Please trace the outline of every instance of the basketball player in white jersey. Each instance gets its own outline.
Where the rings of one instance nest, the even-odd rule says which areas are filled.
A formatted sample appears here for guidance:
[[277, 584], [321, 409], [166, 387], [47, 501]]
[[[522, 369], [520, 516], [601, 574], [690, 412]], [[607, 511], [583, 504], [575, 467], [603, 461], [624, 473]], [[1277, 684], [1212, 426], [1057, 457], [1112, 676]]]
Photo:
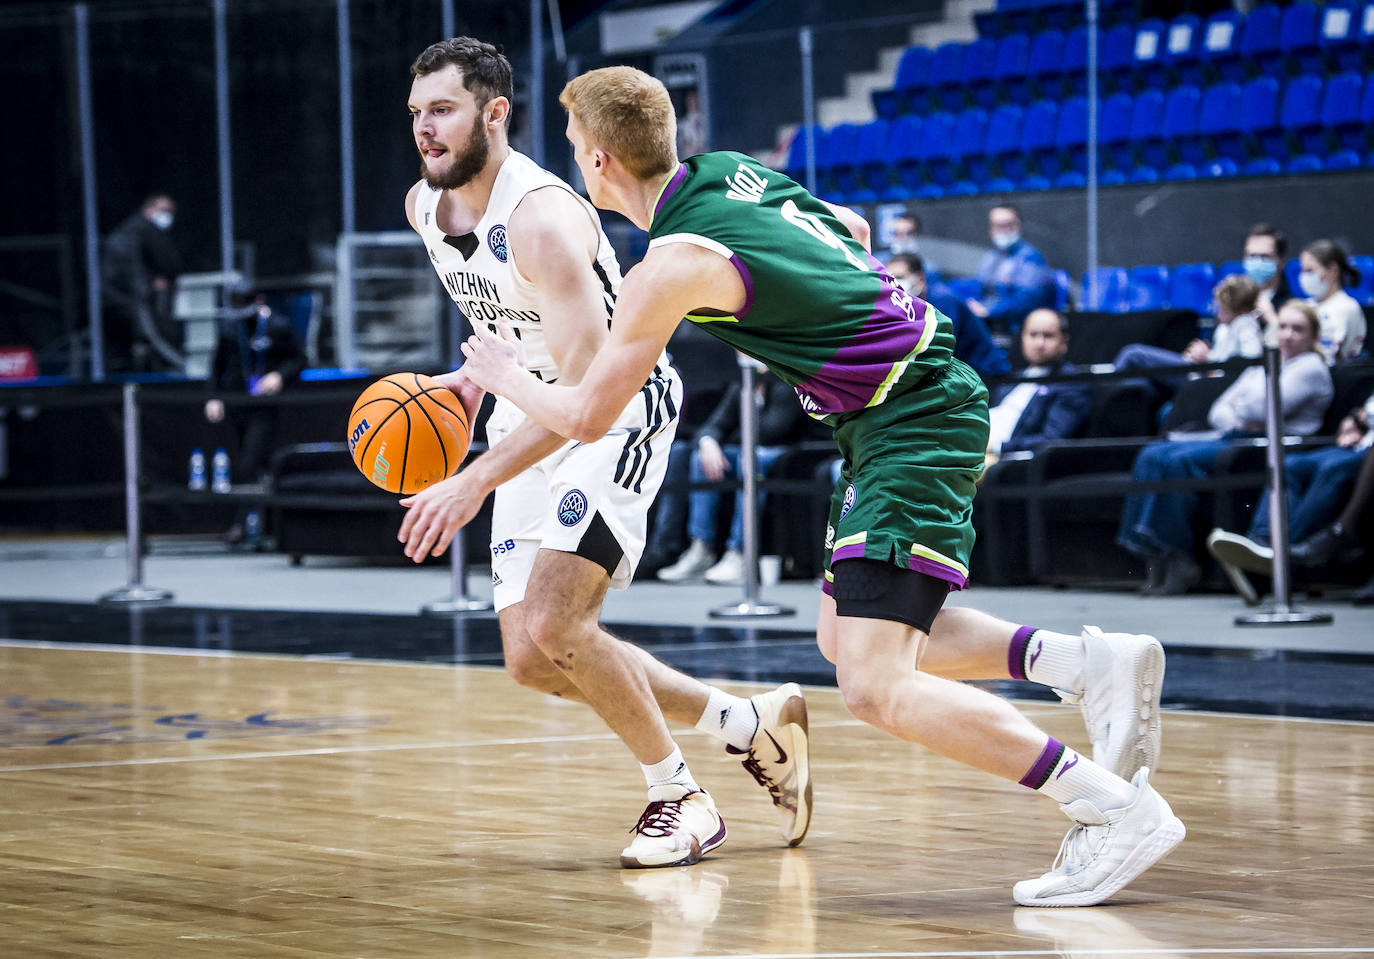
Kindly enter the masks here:
[[[649, 508], [663, 480], [681, 401], [681, 385], [664, 355], [604, 439], [578, 444], [537, 425], [506, 400], [498, 399], [487, 425], [489, 450], [455, 475], [409, 498], [399, 537], [415, 562], [447, 550], [455, 531], [475, 516], [489, 492], [496, 491], [492, 525], [493, 583], [507, 670], [519, 684], [590, 704], [642, 764], [650, 801], [621, 856], [622, 866], [641, 867], [691, 864], [724, 841], [727, 830], [709, 795], [698, 786], [667, 729], [666, 716], [718, 737], [772, 797], [788, 845], [800, 844], [809, 825], [811, 797], [805, 701], [795, 683], [745, 700], [692, 679], [604, 631], [598, 621], [606, 589], [627, 587], [644, 546]], [[621, 271], [594, 209], [562, 181], [507, 145], [512, 83], [509, 61], [490, 44], [462, 36], [434, 44], [415, 59], [409, 107], [423, 178], [407, 193], [406, 210], [448, 292], [470, 320], [494, 331], [501, 320], [521, 339], [526, 367], [546, 381], [576, 384], [606, 337]], [[475, 415], [483, 393], [458, 370], [440, 378]]]

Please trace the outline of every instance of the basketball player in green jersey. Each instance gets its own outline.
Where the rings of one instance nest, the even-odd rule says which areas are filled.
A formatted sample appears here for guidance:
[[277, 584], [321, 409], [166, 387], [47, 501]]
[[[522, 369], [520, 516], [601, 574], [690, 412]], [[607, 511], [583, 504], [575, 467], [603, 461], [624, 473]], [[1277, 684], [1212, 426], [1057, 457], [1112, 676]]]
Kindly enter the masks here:
[[[557, 434], [590, 443], [608, 428], [684, 317], [761, 362], [794, 387], [808, 413], [832, 425], [844, 463], [826, 530], [827, 568], [818, 629], [819, 648], [834, 665], [846, 705], [858, 718], [893, 735], [1049, 795], [1073, 823], [1051, 872], [1016, 884], [1012, 897], [1022, 905], [1086, 906], [1108, 898], [1182, 841], [1185, 829], [1148, 779], [1159, 752], [1159, 688], [1164, 668], [1162, 647], [1153, 637], [1103, 633], [1092, 626], [1076, 637], [1007, 623], [973, 609], [942, 607], [950, 589], [964, 587], [972, 538], [970, 512], [988, 433], [985, 388], [953, 355], [951, 322], [923, 301], [907, 295], [868, 253], [868, 225], [854, 212], [819, 201], [789, 179], [741, 154], [713, 152], [679, 163], [674, 150], [674, 115], [667, 93], [657, 80], [629, 67], [610, 67], [577, 77], [563, 91], [568, 136], [594, 205], [621, 213], [649, 233], [648, 254], [624, 279], [610, 335], [576, 385], [542, 383], [522, 368], [515, 338], [482, 331], [464, 345], [466, 375]], [[1094, 751], [1091, 759], [1043, 733], [1003, 699], [955, 680], [1009, 676], [1048, 684], [1082, 705]]]

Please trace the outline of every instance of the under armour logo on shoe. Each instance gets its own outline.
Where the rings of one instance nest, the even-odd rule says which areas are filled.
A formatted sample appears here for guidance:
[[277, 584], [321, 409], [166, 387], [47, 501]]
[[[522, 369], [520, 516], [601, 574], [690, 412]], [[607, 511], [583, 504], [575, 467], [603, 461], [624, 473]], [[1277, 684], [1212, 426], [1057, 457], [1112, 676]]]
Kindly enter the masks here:
[[1055, 777], [1057, 779], [1062, 777], [1062, 775], [1079, 762], [1080, 756], [1074, 752], [1073, 757], [1070, 761], [1064, 763]]
[[724, 728], [726, 724], [731, 711], [732, 707], [726, 707], [720, 711], [719, 718], [719, 728]]
[[1043, 651], [1043, 640], [1040, 640], [1035, 651], [1031, 655], [1027, 663], [1027, 669], [1033, 669], [1036, 661]]

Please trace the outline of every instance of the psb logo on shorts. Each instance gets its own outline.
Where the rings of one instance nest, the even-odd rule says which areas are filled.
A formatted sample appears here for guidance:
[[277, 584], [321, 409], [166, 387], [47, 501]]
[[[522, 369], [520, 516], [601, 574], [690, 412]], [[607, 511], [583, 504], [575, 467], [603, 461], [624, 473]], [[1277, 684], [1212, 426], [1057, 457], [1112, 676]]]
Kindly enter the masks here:
[[855, 502], [856, 496], [855, 487], [851, 485], [845, 490], [840, 517], [842, 520], [852, 508]]
[[507, 231], [505, 225], [499, 224], [492, 227], [488, 234], [487, 242], [493, 254], [500, 262], [505, 263], [508, 259]]
[[574, 489], [564, 495], [559, 504], [557, 512], [559, 521], [562, 525], [570, 527], [577, 525], [585, 516], [587, 511], [587, 501], [584, 494], [580, 490]]

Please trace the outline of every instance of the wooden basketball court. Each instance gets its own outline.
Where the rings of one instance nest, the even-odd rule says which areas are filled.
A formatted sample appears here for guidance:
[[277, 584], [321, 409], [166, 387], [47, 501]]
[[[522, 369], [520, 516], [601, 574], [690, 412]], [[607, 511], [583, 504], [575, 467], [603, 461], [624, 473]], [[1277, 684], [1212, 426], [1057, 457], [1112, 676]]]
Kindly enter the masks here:
[[[1156, 782], [1190, 830], [1179, 849], [1104, 907], [1061, 910], [1018, 909], [1009, 897], [1012, 882], [1048, 869], [1068, 823], [1051, 803], [853, 722], [833, 689], [810, 689], [816, 814], [804, 846], [782, 849], [765, 794], [714, 742], [690, 730], [678, 737], [700, 781], [711, 790], [731, 830], [728, 842], [696, 867], [626, 872], [616, 857], [642, 807], [643, 783], [632, 759], [587, 708], [521, 690], [500, 669], [15, 643], [0, 646], [3, 710], [0, 955], [8, 957], [280, 957], [991, 956], [1369, 955], [1374, 946], [1374, 727], [1364, 724], [1170, 712], [1166, 715], [1164, 763]], [[1047, 730], [1076, 744], [1084, 739], [1076, 709], [1037, 703], [1024, 706]]]

